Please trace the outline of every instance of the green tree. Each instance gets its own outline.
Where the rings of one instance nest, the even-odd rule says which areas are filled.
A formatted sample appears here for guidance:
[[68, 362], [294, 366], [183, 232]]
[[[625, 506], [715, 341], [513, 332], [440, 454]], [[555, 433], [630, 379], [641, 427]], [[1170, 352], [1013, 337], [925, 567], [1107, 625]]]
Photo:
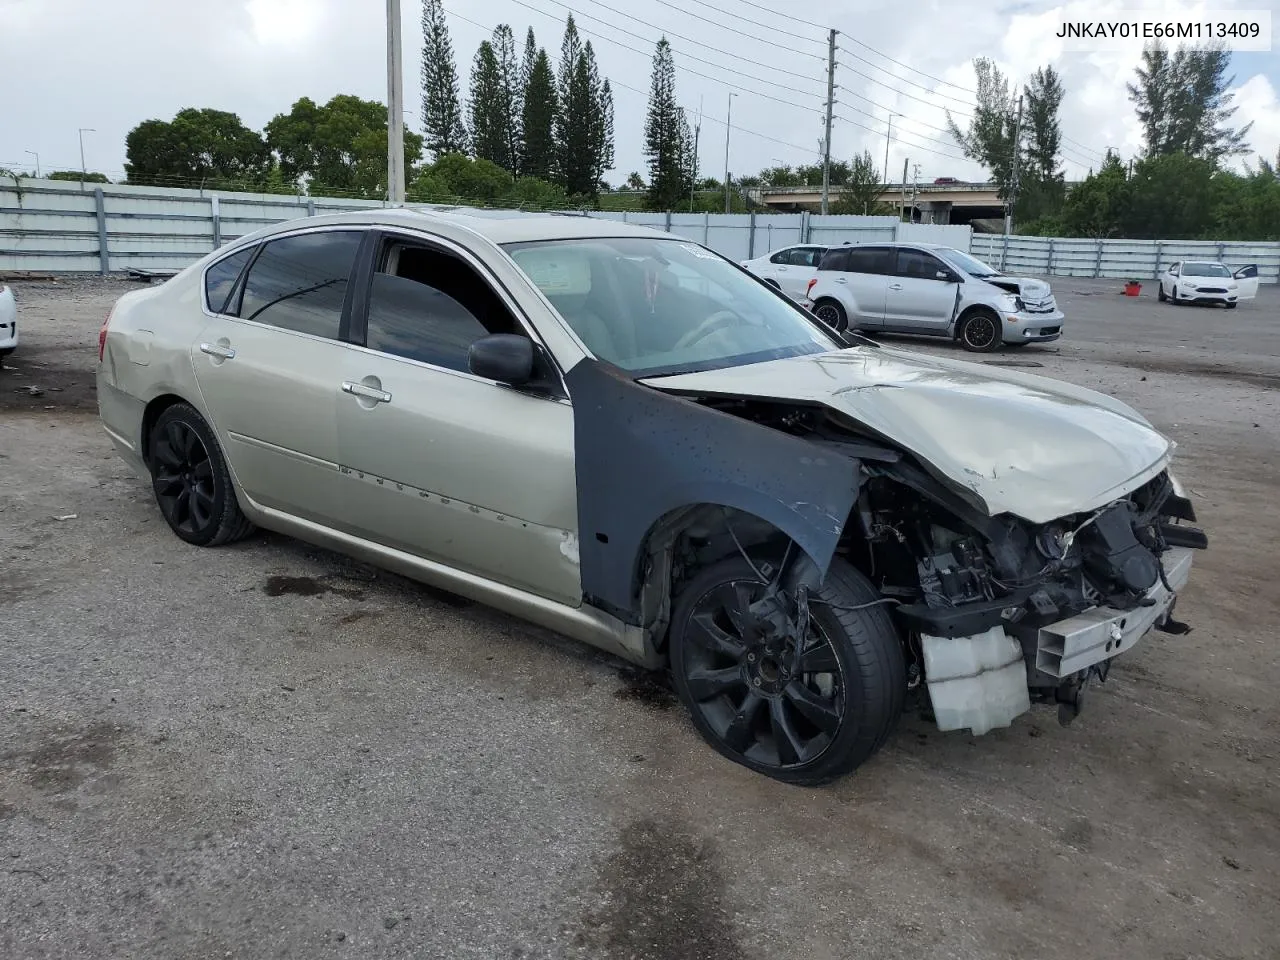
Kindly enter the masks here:
[[523, 139], [520, 167], [522, 175], [548, 180], [555, 175], [556, 147], [554, 129], [558, 108], [558, 100], [553, 73], [545, 49], [538, 49], [524, 92], [522, 121]]
[[424, 39], [421, 68], [422, 118], [427, 148], [435, 159], [448, 153], [466, 151], [467, 139], [451, 42], [441, 0], [423, 0], [422, 25]]
[[648, 207], [653, 210], [672, 210], [688, 192], [688, 161], [686, 155], [691, 137], [683, 109], [677, 104], [675, 92], [675, 69], [670, 45], [664, 36], [657, 42], [653, 59], [650, 94], [646, 118], [644, 154], [648, 159], [649, 184]]
[[1142, 159], [1135, 164], [1129, 184], [1129, 203], [1123, 229], [1124, 236], [1147, 239], [1176, 238], [1197, 238], [1208, 233], [1213, 222], [1213, 182], [1218, 171], [1214, 161], [1179, 152]]
[[765, 185], [772, 187], [781, 187], [804, 186], [806, 180], [788, 165], [779, 165], [761, 170], [759, 177], [760, 181]]
[[483, 206], [520, 207], [530, 209], [560, 209], [569, 205], [569, 199], [559, 186], [537, 178], [528, 177], [514, 178], [510, 172], [485, 159], [473, 159], [461, 154], [448, 154], [423, 168], [407, 192], [410, 199], [417, 202], [466, 203]]
[[646, 184], [641, 174], [637, 171], [633, 171], [628, 176], [624, 185], [625, 189], [632, 190], [642, 190], [646, 189]]
[[1099, 172], [1090, 174], [1067, 194], [1061, 214], [1061, 222], [1064, 235], [1094, 238], [1105, 238], [1121, 236], [1129, 218], [1130, 189], [1125, 167], [1114, 152], [1108, 151]]
[[517, 62], [514, 37], [509, 24], [499, 24], [494, 30], [492, 43], [497, 60], [498, 72], [498, 83], [502, 99], [502, 108], [500, 112], [500, 124], [506, 145], [504, 166], [513, 173], [517, 173], [522, 139], [521, 126], [524, 84], [521, 79], [521, 65]]
[[865, 151], [860, 155], [855, 156], [852, 163], [844, 164], [848, 169], [848, 174], [842, 183], [834, 203], [830, 207], [831, 212], [837, 214], [882, 215], [889, 211], [888, 205], [881, 203], [879, 199], [883, 188], [883, 182], [869, 151]]
[[591, 80], [591, 69], [585, 57], [585, 50], [571, 14], [567, 20], [563, 38], [557, 78], [558, 110], [555, 123], [556, 165], [558, 180], [570, 195], [594, 196], [597, 191], [598, 178], [593, 156], [595, 110]]
[[1037, 70], [1024, 87], [1025, 109], [1021, 138], [1025, 146], [1025, 156], [1019, 169], [1016, 214], [1019, 221], [1029, 221], [1058, 214], [1065, 197], [1065, 178], [1059, 163], [1062, 139], [1058, 115], [1065, 93], [1059, 74], [1050, 66]]
[[1136, 82], [1127, 85], [1128, 94], [1144, 132], [1144, 153], [1149, 158], [1180, 152], [1199, 158], [1215, 160], [1248, 152], [1247, 138], [1252, 122], [1235, 131], [1227, 125], [1237, 108], [1232, 105], [1233, 95], [1229, 89], [1235, 78], [1227, 74], [1231, 60], [1230, 52], [1220, 45], [1180, 48], [1172, 54], [1159, 43], [1144, 47], [1141, 65], [1135, 70]]
[[[615, 161], [614, 144], [614, 115], [612, 90], [610, 82], [607, 78], [597, 85], [593, 80], [592, 114], [592, 158], [596, 182], [602, 182], [606, 172], [612, 169]], [[593, 76], [598, 78], [593, 56], [588, 61]], [[589, 42], [586, 49], [590, 50]]]
[[[296, 184], [305, 177], [311, 194], [348, 194], [371, 199], [385, 198], [387, 194], [387, 109], [384, 104], [350, 95], [337, 95], [321, 106], [305, 96], [294, 103], [289, 113], [276, 115], [266, 126], [267, 144], [277, 157], [284, 184]], [[407, 170], [421, 157], [423, 138], [413, 131], [404, 130], [404, 161]]]
[[514, 169], [514, 161], [510, 154], [510, 100], [503, 92], [498, 60], [491, 42], [486, 40], [481, 42], [475, 56], [470, 80], [469, 117], [471, 142], [476, 158], [488, 160], [509, 171]]
[[129, 183], [175, 184], [184, 181], [192, 184], [251, 183], [264, 177], [270, 167], [269, 153], [261, 135], [245, 126], [236, 114], [220, 110], [187, 108], [178, 112], [172, 121], [146, 120], [132, 129], [126, 137], [126, 171]]
[[951, 134], [967, 157], [982, 164], [997, 185], [999, 197], [1007, 200], [1013, 192], [1013, 166], [1017, 147], [1015, 107], [1008, 80], [989, 58], [980, 57], [972, 60], [977, 84], [976, 105], [967, 129], [962, 131], [952, 117], [950, 111], [946, 112], [947, 125]]
[[107, 176], [99, 172], [90, 171], [86, 173], [79, 171], [56, 171], [45, 174], [44, 178], [50, 180], [95, 183], [111, 183]]

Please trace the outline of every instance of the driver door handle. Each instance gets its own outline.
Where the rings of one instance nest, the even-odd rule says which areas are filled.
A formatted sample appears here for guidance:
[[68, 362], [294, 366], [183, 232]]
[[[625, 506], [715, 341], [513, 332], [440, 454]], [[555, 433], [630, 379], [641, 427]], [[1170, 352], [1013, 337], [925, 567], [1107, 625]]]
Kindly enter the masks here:
[[236, 353], [234, 349], [228, 346], [203, 342], [198, 345], [201, 352], [211, 356], [223, 359], [231, 359], [235, 357]]
[[359, 397], [372, 400], [379, 403], [389, 403], [392, 399], [391, 393], [356, 382], [345, 381], [340, 385], [343, 392]]
[[889, 285], [889, 289], [894, 290], [901, 290], [903, 286], [899, 283], [893, 283]]

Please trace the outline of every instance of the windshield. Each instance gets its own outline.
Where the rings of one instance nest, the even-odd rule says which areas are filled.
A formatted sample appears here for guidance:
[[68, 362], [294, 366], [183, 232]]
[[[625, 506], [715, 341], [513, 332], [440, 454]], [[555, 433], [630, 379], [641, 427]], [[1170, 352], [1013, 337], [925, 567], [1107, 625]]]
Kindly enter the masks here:
[[1001, 275], [999, 271], [963, 252], [953, 248], [940, 248], [933, 251], [953, 266], [976, 278], [982, 278]]
[[1233, 276], [1225, 266], [1215, 263], [1185, 263], [1181, 275], [1188, 276], [1219, 277], [1228, 277]]
[[696, 244], [682, 240], [632, 237], [539, 241], [505, 244], [504, 249], [545, 296], [594, 355], [640, 377], [705, 370], [830, 351], [843, 346], [801, 310], [728, 261]]

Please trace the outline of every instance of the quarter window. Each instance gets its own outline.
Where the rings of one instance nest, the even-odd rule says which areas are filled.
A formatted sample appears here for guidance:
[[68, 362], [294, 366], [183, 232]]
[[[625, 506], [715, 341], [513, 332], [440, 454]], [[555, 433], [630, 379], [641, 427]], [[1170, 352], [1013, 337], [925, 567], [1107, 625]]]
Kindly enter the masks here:
[[338, 339], [347, 286], [361, 238], [360, 231], [321, 231], [281, 238], [267, 243], [249, 269], [238, 315], [242, 318], [272, 325], [283, 329], [334, 339]]
[[467, 371], [469, 347], [477, 340], [492, 333], [524, 333], [491, 287], [471, 268], [456, 257], [428, 247], [388, 241], [371, 282], [365, 346], [378, 351], [455, 370]]
[[255, 248], [250, 246], [216, 262], [208, 268], [205, 274], [205, 285], [206, 299], [209, 310], [215, 313], [224, 313], [227, 299], [244, 267]]

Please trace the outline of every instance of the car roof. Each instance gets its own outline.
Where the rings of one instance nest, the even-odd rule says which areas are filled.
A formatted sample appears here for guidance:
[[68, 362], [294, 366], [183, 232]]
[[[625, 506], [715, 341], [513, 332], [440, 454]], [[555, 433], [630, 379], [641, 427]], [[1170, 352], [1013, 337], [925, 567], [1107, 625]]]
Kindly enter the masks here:
[[1225, 268], [1227, 266], [1220, 261], [1215, 261], [1192, 259], [1183, 259], [1185, 260], [1177, 261], [1185, 265], [1191, 264], [1206, 265], [1221, 266]]
[[498, 244], [545, 240], [617, 237], [642, 237], [678, 240], [684, 239], [657, 229], [581, 214], [555, 214], [459, 207], [421, 207], [367, 208], [339, 214], [329, 214], [285, 221], [256, 232], [254, 236], [260, 238], [306, 226], [381, 225], [431, 230], [447, 234], [457, 231], [464, 231]]

